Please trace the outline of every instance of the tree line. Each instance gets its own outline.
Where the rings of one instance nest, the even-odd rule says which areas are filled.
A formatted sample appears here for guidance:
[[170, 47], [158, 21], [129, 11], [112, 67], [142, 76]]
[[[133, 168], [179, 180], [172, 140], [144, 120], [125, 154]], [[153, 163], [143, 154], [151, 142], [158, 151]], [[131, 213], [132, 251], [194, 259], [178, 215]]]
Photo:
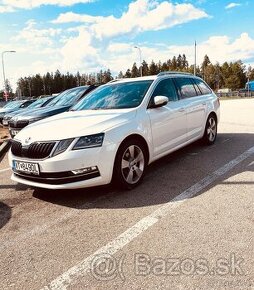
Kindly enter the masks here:
[[[228, 88], [234, 91], [245, 87], [246, 82], [249, 80], [254, 80], [254, 71], [251, 67], [247, 68], [246, 67], [241, 60], [233, 62], [225, 62], [221, 65], [218, 63], [212, 64], [208, 56], [206, 54], [201, 65], [196, 67], [196, 74], [204, 79], [209, 85], [215, 91], [221, 88]], [[166, 60], [168, 61], [162, 63], [160, 60], [157, 64], [153, 61], [149, 64], [145, 61], [142, 62], [142, 76], [155, 75], [161, 72], [166, 71], [180, 71], [185, 72], [194, 73], [194, 65], [190, 65], [185, 55], [182, 55], [175, 56], [171, 59]], [[119, 73], [118, 77], [121, 78], [125, 77], [130, 78], [137, 77], [141, 75], [141, 71], [135, 62], [132, 67], [128, 69], [125, 73], [121, 72]]]
[[[110, 69], [96, 73], [82, 73], [78, 72], [75, 74], [69, 73], [63, 74], [58, 70], [54, 73], [47, 73], [43, 75], [37, 74], [33, 76], [25, 77], [20, 78], [17, 83], [17, 95], [28, 97], [44, 95], [50, 95], [54, 93], [58, 93], [62, 91], [76, 86], [94, 84], [104, 84], [114, 79], [110, 70]], [[254, 69], [246, 67], [241, 60], [233, 62], [225, 62], [222, 64], [216, 63], [214, 65], [206, 54], [201, 65], [196, 67], [196, 74], [203, 78], [210, 86], [213, 90], [217, 90], [220, 88], [228, 88], [234, 91], [244, 87], [248, 79], [254, 80]], [[164, 62], [160, 61], [156, 63], [152, 60], [149, 64], [144, 60], [142, 63], [142, 76], [154, 75], [164, 71], [180, 71], [194, 73], [194, 65], [190, 65], [184, 53], [183, 55], [179, 54]], [[133, 78], [141, 76], [141, 68], [135, 63], [133, 63], [132, 67], [127, 69], [125, 72], [120, 71], [118, 75], [114, 78]], [[8, 82], [8, 88], [11, 93], [11, 88]]]
[[75, 74], [70, 73], [62, 74], [58, 69], [55, 73], [50, 73], [48, 72], [44, 75], [37, 74], [34, 76], [20, 78], [17, 83], [17, 91], [20, 96], [26, 96], [33, 97], [31, 96], [49, 95], [53, 94], [58, 93], [67, 89], [72, 88], [77, 86], [93, 84], [104, 84], [112, 80], [113, 78], [111, 74], [110, 70], [102, 71], [102, 70], [98, 73], [85, 74], [81, 74], [78, 72]]

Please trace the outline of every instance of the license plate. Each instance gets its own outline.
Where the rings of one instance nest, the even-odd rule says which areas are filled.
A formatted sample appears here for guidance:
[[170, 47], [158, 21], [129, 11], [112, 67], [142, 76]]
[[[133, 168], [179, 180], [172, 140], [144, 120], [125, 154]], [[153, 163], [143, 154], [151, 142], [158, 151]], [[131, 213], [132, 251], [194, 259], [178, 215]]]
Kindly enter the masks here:
[[3, 125], [7, 126], [8, 125], [8, 121], [7, 120], [3, 120]]
[[12, 136], [16, 136], [19, 132], [18, 130], [11, 130], [11, 134]]
[[19, 161], [14, 160], [13, 163], [13, 169], [14, 171], [25, 172], [25, 173], [39, 175], [39, 165], [36, 163], [25, 162]]

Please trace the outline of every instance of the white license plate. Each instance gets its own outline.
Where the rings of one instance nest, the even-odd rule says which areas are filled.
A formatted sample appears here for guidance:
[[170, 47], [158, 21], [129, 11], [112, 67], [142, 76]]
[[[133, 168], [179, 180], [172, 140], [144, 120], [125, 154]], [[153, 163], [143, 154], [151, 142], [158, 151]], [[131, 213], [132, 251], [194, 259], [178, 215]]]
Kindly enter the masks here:
[[8, 121], [7, 120], [3, 120], [3, 125], [7, 126], [8, 125]]
[[39, 165], [36, 163], [25, 162], [13, 160], [13, 169], [14, 171], [25, 172], [25, 173], [39, 175]]
[[20, 132], [17, 130], [11, 130], [11, 134], [14, 136], [15, 136]]

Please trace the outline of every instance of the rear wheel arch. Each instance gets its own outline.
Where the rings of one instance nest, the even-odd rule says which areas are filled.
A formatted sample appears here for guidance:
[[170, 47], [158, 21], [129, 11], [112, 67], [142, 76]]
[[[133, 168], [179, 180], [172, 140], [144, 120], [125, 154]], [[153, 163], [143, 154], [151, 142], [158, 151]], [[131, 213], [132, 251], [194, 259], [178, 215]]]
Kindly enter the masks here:
[[206, 122], [208, 120], [210, 116], [214, 116], [216, 120], [216, 122], [218, 122], [218, 118], [216, 112], [213, 111], [209, 113], [207, 117]]
[[[215, 141], [217, 136], [217, 129], [218, 119], [217, 114], [213, 111], [211, 112], [210, 112], [206, 120], [205, 128], [204, 131], [202, 139], [203, 144], [208, 145], [210, 145], [214, 144]], [[210, 132], [207, 131], [209, 130]], [[210, 134], [210, 138], [209, 136]]]

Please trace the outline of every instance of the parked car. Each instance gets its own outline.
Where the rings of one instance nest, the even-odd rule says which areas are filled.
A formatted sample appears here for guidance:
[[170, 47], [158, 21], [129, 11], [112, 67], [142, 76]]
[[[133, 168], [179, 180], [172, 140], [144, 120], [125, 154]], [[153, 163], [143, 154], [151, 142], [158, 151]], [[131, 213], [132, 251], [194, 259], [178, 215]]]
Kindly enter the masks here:
[[132, 79], [123, 79], [106, 84], [91, 92], [74, 106], [71, 111], [43, 120], [29, 126], [23, 130], [14, 138], [9, 155], [9, 161], [13, 171], [12, 180], [31, 186], [53, 189], [65, 189], [97, 186], [110, 183], [113, 179], [120, 187], [130, 189], [138, 185], [142, 180], [148, 165], [154, 161], [182, 147], [199, 139], [210, 146], [215, 142], [217, 134], [217, 124], [220, 116], [219, 99], [203, 80], [190, 74], [165, 72], [155, 76], [151, 76]]
[[67, 111], [79, 100], [85, 96], [89, 92], [97, 86], [82, 86], [70, 89], [63, 92], [57, 96], [50, 102], [48, 106], [39, 110], [33, 110], [31, 113], [21, 114], [13, 118], [9, 123], [9, 130], [12, 138], [22, 129], [28, 125], [48, 117]]
[[5, 115], [5, 114], [17, 111], [20, 109], [24, 109], [25, 108], [29, 105], [35, 101], [36, 100], [20, 100], [18, 101], [13, 101], [9, 104], [1, 109], [0, 110], [0, 123], [2, 124], [3, 119]]
[[8, 126], [9, 125], [9, 121], [14, 117], [17, 116], [22, 113], [25, 114], [23, 113], [27, 114], [31, 112], [31, 110], [39, 108], [44, 107], [54, 98], [52, 97], [44, 97], [46, 98], [36, 100], [25, 108], [24, 109], [20, 109], [16, 111], [10, 113], [6, 113], [4, 116], [2, 123], [4, 126]]

